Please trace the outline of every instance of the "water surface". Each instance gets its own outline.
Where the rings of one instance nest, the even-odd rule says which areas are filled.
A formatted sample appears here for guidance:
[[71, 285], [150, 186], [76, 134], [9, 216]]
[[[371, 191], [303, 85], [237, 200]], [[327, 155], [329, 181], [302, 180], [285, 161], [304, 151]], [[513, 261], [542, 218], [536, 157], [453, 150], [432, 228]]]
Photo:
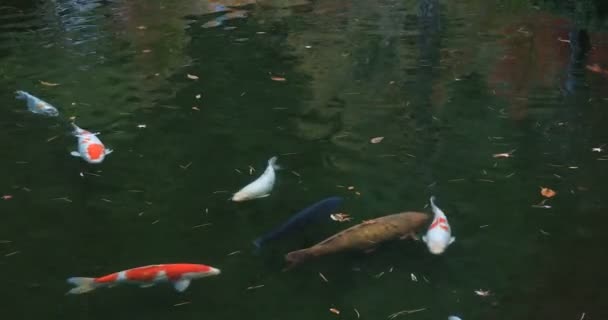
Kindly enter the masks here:
[[[320, 319], [343, 318], [383, 319], [400, 310], [424, 310], [400, 317], [412, 319], [441, 319], [456, 313], [464, 319], [580, 319], [601, 319], [608, 316], [605, 305], [606, 225], [607, 138], [608, 40], [605, 5], [591, 0], [572, 7], [547, 1], [271, 1], [12, 1], [0, 5], [0, 129], [0, 194], [13, 196], [0, 202], [0, 273], [3, 313], [8, 319]], [[387, 244], [371, 254], [352, 253], [321, 259], [283, 273], [283, 254], [317, 242], [362, 220], [406, 210], [430, 211], [426, 202], [432, 194], [447, 214], [457, 241], [441, 256], [431, 256], [421, 242], [403, 241]], [[183, 295], [166, 286], [147, 289], [123, 287], [66, 297], [69, 276], [97, 276], [137, 266], [170, 262], [206, 263], [222, 269], [222, 276], [195, 281]], [[346, 198], [344, 209], [355, 221], [317, 225], [254, 254], [252, 240], [312, 203], [335, 194]], [[77, 147], [67, 125], [72, 116], [81, 127], [101, 132], [100, 137], [114, 151], [102, 165], [88, 165], [68, 153]], [[277, 154], [282, 167], [272, 197], [235, 205], [227, 198], [263, 171], [267, 160]], [[28, 113], [23, 103], [14, 99], [14, 90], [25, 90], [56, 106], [62, 114], [58, 120]], [[540, 187], [553, 188], [558, 194], [540, 207]], [[514, 151], [511, 158], [493, 158], [494, 154]], [[490, 297], [476, 296], [477, 289], [490, 290]], [[370, 143], [371, 137], [385, 137], [379, 145]], [[339, 317], [329, 312], [330, 307], [341, 310]]]

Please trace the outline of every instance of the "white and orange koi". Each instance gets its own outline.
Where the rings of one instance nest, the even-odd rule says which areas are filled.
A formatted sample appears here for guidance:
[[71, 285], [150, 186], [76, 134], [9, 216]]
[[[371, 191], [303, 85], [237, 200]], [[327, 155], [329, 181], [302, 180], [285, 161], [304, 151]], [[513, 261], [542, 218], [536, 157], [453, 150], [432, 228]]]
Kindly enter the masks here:
[[447, 247], [455, 241], [455, 237], [451, 237], [451, 228], [444, 212], [434, 204], [435, 197], [433, 195], [430, 199], [432, 210], [434, 214], [434, 219], [427, 231], [426, 235], [421, 238], [426, 244], [432, 254], [441, 254], [445, 251]]
[[97, 164], [102, 162], [105, 158], [105, 156], [113, 152], [114, 151], [110, 149], [106, 149], [103, 143], [97, 137], [98, 133], [92, 133], [77, 126], [76, 124], [72, 123], [74, 130], [73, 134], [78, 138], [78, 151], [72, 151], [70, 155], [83, 158], [86, 161], [93, 164]]
[[119, 284], [137, 284], [142, 288], [151, 287], [159, 283], [172, 283], [174, 287], [178, 292], [186, 291], [192, 280], [210, 276], [219, 275], [221, 271], [210, 266], [199, 264], [176, 263], [178, 264], [164, 264], [144, 266], [113, 273], [96, 278], [80, 277], [67, 278], [67, 282], [75, 286], [75, 287], [68, 291], [67, 294], [80, 294], [104, 287], [112, 287]]

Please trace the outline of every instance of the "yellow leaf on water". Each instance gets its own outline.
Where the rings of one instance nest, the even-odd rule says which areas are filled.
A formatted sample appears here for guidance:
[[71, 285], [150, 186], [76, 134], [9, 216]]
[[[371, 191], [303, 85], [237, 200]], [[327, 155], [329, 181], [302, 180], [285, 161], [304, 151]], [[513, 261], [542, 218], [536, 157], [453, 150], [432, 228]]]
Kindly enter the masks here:
[[276, 81], [282, 82], [287, 80], [286, 79], [286, 78], [278, 76], [271, 76], [271, 80]]
[[381, 142], [384, 138], [385, 137], [375, 137], [370, 140], [370, 141], [372, 144], [376, 144]]
[[61, 84], [57, 83], [48, 82], [40, 80], [40, 82], [42, 85], [49, 86], [57, 86]]
[[547, 198], [551, 198], [555, 196], [556, 194], [557, 193], [553, 190], [549, 188], [543, 187], [541, 187], [541, 195]]

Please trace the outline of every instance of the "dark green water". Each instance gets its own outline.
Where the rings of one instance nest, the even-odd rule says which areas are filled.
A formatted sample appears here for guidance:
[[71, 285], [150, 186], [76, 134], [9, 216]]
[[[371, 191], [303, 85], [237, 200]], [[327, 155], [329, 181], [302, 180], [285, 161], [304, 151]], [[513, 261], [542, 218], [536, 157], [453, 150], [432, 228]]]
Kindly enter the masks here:
[[[465, 319], [581, 319], [607, 319], [606, 270], [608, 264], [606, 198], [608, 154], [591, 150], [608, 142], [608, 76], [586, 68], [595, 64], [608, 69], [608, 35], [602, 6], [587, 1], [575, 6], [557, 6], [548, 1], [435, 1], [305, 1], [223, 2], [247, 11], [247, 16], [229, 19], [215, 28], [208, 22], [221, 16], [207, 1], [30, 1], [4, 0], [0, 5], [0, 194], [14, 197], [0, 202], [0, 303], [4, 319], [358, 319], [383, 319], [400, 310], [426, 309], [400, 317], [411, 319], [444, 319], [454, 313]], [[372, 254], [349, 253], [321, 259], [282, 273], [284, 253], [310, 245], [362, 220], [405, 210], [425, 210], [429, 195], [435, 195], [450, 220], [456, 241], [442, 256], [432, 256], [421, 242], [405, 241], [385, 244]], [[148, 289], [126, 286], [66, 297], [69, 276], [97, 276], [137, 266], [173, 262], [205, 263], [222, 269], [221, 276], [195, 281], [183, 295], [164, 285]], [[334, 194], [345, 197], [344, 211], [353, 216], [355, 222], [317, 225], [253, 254], [252, 240], [307, 205]], [[77, 143], [69, 133], [68, 118], [74, 116], [81, 127], [101, 132], [100, 138], [114, 151], [102, 165], [90, 165], [69, 155]], [[281, 166], [273, 194], [268, 198], [236, 204], [226, 199], [250, 181], [249, 165], [259, 174], [272, 155], [278, 155]], [[26, 90], [58, 107], [61, 119], [46, 118], [26, 112], [24, 103], [14, 99], [14, 90]], [[581, 50], [578, 41], [562, 42], [583, 29], [589, 34], [590, 50]], [[552, 187], [558, 195], [544, 203], [552, 208], [534, 208], [542, 199], [539, 186]], [[500, 159], [491, 155], [515, 150], [512, 158]], [[488, 298], [475, 295], [477, 288], [492, 291]], [[369, 142], [376, 135], [385, 137], [378, 145]], [[341, 310], [339, 317], [329, 312], [329, 307]], [[285, 77], [286, 81], [271, 81], [271, 76]], [[40, 81], [60, 84], [46, 87]]]

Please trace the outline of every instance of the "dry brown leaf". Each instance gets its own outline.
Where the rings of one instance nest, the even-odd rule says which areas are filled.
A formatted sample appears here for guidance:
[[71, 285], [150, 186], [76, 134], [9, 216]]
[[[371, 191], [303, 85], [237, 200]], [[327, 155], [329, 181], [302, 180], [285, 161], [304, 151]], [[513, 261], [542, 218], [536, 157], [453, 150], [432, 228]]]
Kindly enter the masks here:
[[477, 289], [479, 290], [474, 290], [474, 293], [478, 295], [479, 296], [485, 297], [490, 295], [492, 293], [488, 290], [487, 290]]
[[198, 80], [199, 78], [198, 76], [190, 74], [187, 74], [187, 78], [193, 80]]
[[555, 196], [556, 194], [557, 193], [553, 190], [549, 188], [544, 187], [540, 187], [541, 189], [541, 195], [547, 198], [551, 198]]
[[340, 313], [340, 311], [338, 309], [334, 308], [330, 308], [329, 311], [337, 315], [341, 314]]
[[286, 78], [278, 76], [271, 76], [271, 80], [276, 81], [281, 81], [279, 82], [286, 81]]
[[498, 154], [493, 154], [493, 157], [496, 158], [507, 158], [511, 157], [511, 154], [509, 153], [496, 153]]
[[40, 80], [40, 83], [45, 86], [51, 86], [51, 87], [60, 85], [61, 84], [57, 83], [48, 82]]
[[332, 214], [331, 213], [330, 218], [335, 221], [342, 222], [350, 221], [351, 219], [351, 218], [348, 214], [342, 213], [335, 213], [337, 214]]
[[370, 139], [370, 141], [372, 144], [376, 144], [381, 142], [384, 138], [385, 137], [383, 137], [379, 136], [381, 137], [375, 137]]

